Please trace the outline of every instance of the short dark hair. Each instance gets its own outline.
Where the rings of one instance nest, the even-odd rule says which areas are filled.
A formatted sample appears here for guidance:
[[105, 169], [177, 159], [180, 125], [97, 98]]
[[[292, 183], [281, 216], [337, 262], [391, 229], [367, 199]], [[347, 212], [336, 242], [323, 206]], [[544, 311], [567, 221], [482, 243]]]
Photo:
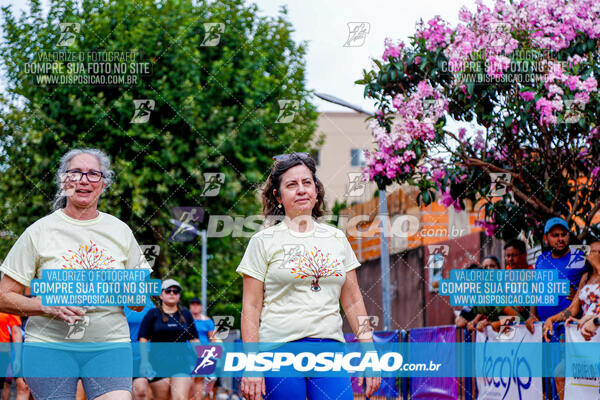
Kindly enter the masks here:
[[525, 242], [519, 239], [511, 239], [505, 244], [504, 249], [505, 250], [510, 247], [514, 247], [516, 249], [522, 254], [527, 252], [527, 248]]

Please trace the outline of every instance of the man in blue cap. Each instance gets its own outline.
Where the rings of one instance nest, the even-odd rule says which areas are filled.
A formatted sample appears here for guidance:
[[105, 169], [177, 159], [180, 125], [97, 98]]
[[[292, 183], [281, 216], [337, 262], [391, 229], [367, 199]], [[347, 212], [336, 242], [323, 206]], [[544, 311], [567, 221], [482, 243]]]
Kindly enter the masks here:
[[533, 323], [537, 321], [544, 321], [549, 317], [568, 308], [575, 293], [578, 287], [582, 276], [586, 272], [585, 263], [585, 254], [580, 250], [571, 251], [569, 244], [569, 227], [565, 220], [557, 217], [552, 217], [545, 223], [543, 239], [551, 250], [542, 253], [538, 258], [535, 267], [536, 270], [541, 269], [554, 269], [558, 271], [559, 279], [568, 279], [570, 283], [570, 294], [567, 296], [559, 296], [559, 303], [555, 306], [549, 306], [531, 307], [530, 317], [526, 322], [527, 327], [531, 332], [533, 329]]

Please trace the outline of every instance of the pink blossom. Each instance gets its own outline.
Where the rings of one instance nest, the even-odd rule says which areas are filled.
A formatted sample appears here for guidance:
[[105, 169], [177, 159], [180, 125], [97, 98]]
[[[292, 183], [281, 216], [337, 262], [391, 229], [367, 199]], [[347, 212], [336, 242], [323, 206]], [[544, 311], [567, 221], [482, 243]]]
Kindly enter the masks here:
[[510, 65], [511, 59], [505, 56], [493, 56], [488, 58], [487, 69], [486, 71], [488, 75], [497, 79], [502, 77], [504, 72]]
[[458, 183], [460, 183], [469, 176], [465, 175], [467, 174], [462, 174], [464, 175], [461, 175], [457, 177], [455, 182]]
[[582, 105], [589, 103], [590, 99], [590, 97], [588, 93], [586, 92], [577, 92], [574, 97], [574, 103]]
[[472, 13], [465, 7], [463, 6], [459, 11], [459, 17], [460, 21], [464, 22], [468, 22], [470, 21], [472, 17]]
[[434, 51], [440, 46], [444, 47], [450, 42], [450, 34], [452, 33], [452, 29], [448, 27], [446, 22], [442, 20], [441, 16], [436, 16], [427, 23], [428, 27], [425, 27], [422, 23], [414, 37], [426, 39], [426, 48], [430, 51]]
[[559, 86], [555, 84], [552, 84], [548, 86], [548, 95], [551, 96], [558, 95], [562, 96], [564, 93], [563, 89]]
[[592, 76], [589, 76], [583, 83], [583, 87], [582, 89], [588, 92], [593, 92], [597, 90], [597, 83], [596, 79]]
[[483, 132], [482, 130], [478, 130], [477, 132], [477, 136], [475, 138], [474, 145], [473, 143], [473, 148], [478, 151], [481, 151], [485, 149], [485, 142], [483, 136]]
[[417, 86], [417, 88], [420, 93], [421, 97], [429, 97], [433, 95], [433, 88], [429, 85], [427, 81], [420, 81]]
[[414, 151], [410, 150], [404, 152], [404, 161], [407, 162], [411, 161], [417, 158]]
[[556, 105], [554, 102], [542, 97], [536, 103], [536, 108], [540, 113], [540, 123], [545, 124], [556, 124], [557, 120], [556, 116], [552, 114], [554, 110], [557, 109]]
[[462, 208], [459, 201], [452, 198], [451, 194], [449, 189], [445, 189], [447, 190], [441, 193], [440, 205], [441, 204], [447, 208], [451, 206], [453, 206], [456, 211], [458, 212], [462, 211]]
[[432, 178], [434, 182], [438, 183], [442, 181], [445, 177], [446, 175], [446, 171], [442, 168], [437, 168], [439, 169], [435, 169], [432, 173]]
[[382, 58], [386, 62], [390, 57], [394, 58], [398, 58], [400, 56], [405, 45], [403, 42], [400, 42], [396, 45], [394, 45], [391, 39], [387, 38], [386, 38], [384, 44], [385, 42], [385, 49]]
[[526, 101], [530, 101], [534, 100], [536, 93], [532, 91], [524, 91], [526, 92], [521, 92], [519, 93], [522, 98]]
[[569, 76], [565, 82], [568, 87], [571, 91], [573, 91], [577, 88], [579, 81], [579, 76]]
[[484, 229], [487, 236], [494, 236], [495, 231], [497, 227], [498, 226], [490, 222], [483, 220], [476, 220], [475, 223], [476, 226], [480, 226]]

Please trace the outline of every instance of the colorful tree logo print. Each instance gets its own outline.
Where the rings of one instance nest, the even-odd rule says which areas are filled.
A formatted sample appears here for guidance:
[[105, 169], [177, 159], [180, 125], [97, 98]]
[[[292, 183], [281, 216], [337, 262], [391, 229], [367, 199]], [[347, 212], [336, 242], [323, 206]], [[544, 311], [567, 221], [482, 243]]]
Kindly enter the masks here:
[[74, 269], [78, 268], [87, 269], [107, 269], [115, 260], [114, 258], [105, 254], [106, 250], [104, 249], [100, 250], [96, 244], [91, 239], [89, 244], [80, 244], [78, 251], [69, 250], [67, 256], [63, 256], [64, 261], [67, 263], [62, 265], [64, 269]]
[[319, 280], [330, 276], [341, 277], [342, 275], [342, 270], [337, 267], [341, 264], [338, 260], [330, 260], [330, 253], [325, 254], [319, 249], [315, 248], [311, 251], [306, 253], [301, 257], [299, 257], [297, 263], [290, 271], [292, 274], [296, 274], [295, 279], [304, 279], [310, 277], [314, 279], [311, 282], [311, 290], [315, 292], [320, 291]]

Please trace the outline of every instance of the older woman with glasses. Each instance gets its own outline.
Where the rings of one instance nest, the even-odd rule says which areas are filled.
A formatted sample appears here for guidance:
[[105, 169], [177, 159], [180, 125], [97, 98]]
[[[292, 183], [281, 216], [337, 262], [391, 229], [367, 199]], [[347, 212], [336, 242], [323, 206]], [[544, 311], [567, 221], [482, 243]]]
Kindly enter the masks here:
[[[276, 224], [255, 234], [251, 239], [237, 271], [243, 277], [242, 336], [243, 342], [344, 342], [339, 302], [352, 329], [358, 337], [359, 317], [366, 316], [366, 311], [354, 269], [360, 265], [344, 233], [329, 225], [317, 221], [323, 214], [324, 187], [316, 175], [315, 161], [306, 153], [292, 153], [275, 157], [272, 169], [262, 193], [263, 212], [267, 218], [277, 220]], [[327, 398], [343, 400], [353, 399], [350, 378], [313, 377], [309, 378], [261, 378], [243, 377], [242, 392], [245, 398], [251, 400], [260, 399], [262, 394], [267, 400], [318, 399]], [[370, 396], [379, 388], [380, 378], [370, 377], [366, 379], [366, 397]], [[360, 335], [360, 342], [372, 342], [372, 337]]]
[[[122, 306], [45, 306], [39, 297], [29, 298], [23, 295], [24, 289], [30, 286], [32, 279], [41, 278], [42, 271], [54, 269], [150, 269], [130, 228], [117, 217], [98, 211], [99, 198], [114, 180], [108, 156], [98, 149], [76, 149], [68, 152], [61, 158], [56, 177], [58, 189], [54, 203], [54, 212], [30, 225], [19, 238], [6, 257], [0, 269], [4, 274], [0, 284], [0, 311], [29, 317], [25, 330], [26, 347], [24, 357], [24, 374], [35, 400], [75, 398], [78, 379], [82, 379], [88, 399], [131, 399], [131, 350], [127, 344], [130, 340], [128, 327]], [[96, 345], [100, 342], [108, 345], [81, 348], [73, 344], [91, 343]], [[107, 376], [105, 370], [110, 364], [114, 373]], [[67, 376], [56, 377], [57, 371], [67, 371]], [[144, 307], [133, 307], [138, 311]]]

